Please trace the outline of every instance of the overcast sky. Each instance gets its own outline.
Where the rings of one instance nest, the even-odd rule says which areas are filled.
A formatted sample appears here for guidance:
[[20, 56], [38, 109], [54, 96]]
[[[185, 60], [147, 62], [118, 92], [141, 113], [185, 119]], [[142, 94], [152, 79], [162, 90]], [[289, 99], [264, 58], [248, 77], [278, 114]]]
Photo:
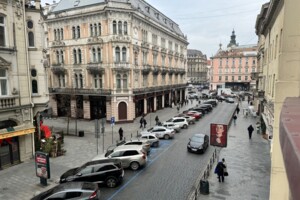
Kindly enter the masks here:
[[[232, 31], [234, 28], [236, 35], [236, 40], [240, 45], [249, 44], [257, 44], [257, 37], [255, 33], [255, 24], [257, 15], [260, 13], [261, 6], [270, 0], [253, 0], [249, 1], [243, 0], [146, 0], [149, 4], [153, 6], [178, 24], [182, 31], [187, 36], [189, 44], [188, 49], [196, 49], [201, 51], [209, 57], [216, 53], [219, 47], [219, 43], [223, 43], [223, 50], [229, 42]], [[46, 2], [52, 4], [53, 0], [42, 0], [42, 6]]]

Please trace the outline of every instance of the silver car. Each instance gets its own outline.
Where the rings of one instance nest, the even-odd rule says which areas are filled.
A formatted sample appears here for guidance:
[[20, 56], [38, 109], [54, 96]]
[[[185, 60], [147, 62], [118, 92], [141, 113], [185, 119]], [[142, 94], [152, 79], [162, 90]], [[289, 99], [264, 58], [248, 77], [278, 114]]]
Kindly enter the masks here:
[[163, 126], [167, 128], [174, 129], [177, 133], [180, 132], [181, 129], [179, 125], [175, 124], [172, 122], [164, 122]]
[[123, 169], [124, 168], [130, 168], [135, 171], [141, 167], [146, 165], [147, 161], [147, 155], [142, 146], [140, 145], [122, 145], [117, 147], [110, 152], [95, 157], [93, 160], [99, 160], [109, 158], [116, 158], [121, 160]]
[[141, 145], [144, 151], [145, 152], [149, 153], [151, 149], [151, 142], [146, 139], [132, 139], [127, 141], [123, 144], [119, 146], [126, 145]]
[[154, 127], [147, 130], [147, 131], [156, 135], [156, 137], [160, 138], [161, 139], [167, 139], [174, 138], [175, 132], [175, 130], [174, 129], [170, 129], [163, 126], [154, 126]]
[[151, 147], [158, 147], [159, 145], [159, 140], [156, 136], [155, 134], [147, 132], [142, 132], [139, 139], [145, 139], [149, 141], [151, 145]]
[[31, 199], [32, 200], [63, 199], [71, 199], [70, 197], [74, 197], [72, 199], [81, 200], [89, 199], [94, 200], [99, 200], [100, 198], [100, 191], [98, 187], [98, 184], [94, 183], [86, 182], [66, 182], [68, 183], [63, 183], [56, 186], [50, 189], [39, 194]]

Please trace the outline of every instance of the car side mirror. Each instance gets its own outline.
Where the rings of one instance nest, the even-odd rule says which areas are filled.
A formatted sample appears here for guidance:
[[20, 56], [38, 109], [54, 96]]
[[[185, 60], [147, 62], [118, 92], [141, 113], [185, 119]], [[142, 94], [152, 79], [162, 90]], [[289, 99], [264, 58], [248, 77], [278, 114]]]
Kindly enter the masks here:
[[78, 174], [75, 175], [77, 176], [82, 176], [82, 173], [78, 173]]

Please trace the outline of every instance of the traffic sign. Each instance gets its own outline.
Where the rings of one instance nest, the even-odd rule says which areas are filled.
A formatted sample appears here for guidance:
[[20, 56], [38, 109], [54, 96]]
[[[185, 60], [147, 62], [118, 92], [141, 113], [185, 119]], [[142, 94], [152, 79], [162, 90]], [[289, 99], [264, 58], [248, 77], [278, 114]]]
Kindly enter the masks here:
[[111, 126], [114, 126], [115, 124], [115, 117], [111, 117]]

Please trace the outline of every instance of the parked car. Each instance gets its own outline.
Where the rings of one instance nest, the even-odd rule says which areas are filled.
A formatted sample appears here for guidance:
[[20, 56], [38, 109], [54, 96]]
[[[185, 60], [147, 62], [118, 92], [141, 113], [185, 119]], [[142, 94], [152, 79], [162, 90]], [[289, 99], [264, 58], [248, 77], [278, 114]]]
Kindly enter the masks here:
[[186, 115], [195, 117], [196, 120], [198, 120], [202, 117], [202, 113], [201, 112], [190, 110], [192, 111], [189, 111], [185, 113]]
[[188, 95], [188, 98], [191, 99], [198, 99], [198, 94], [194, 93], [192, 93]]
[[158, 147], [159, 145], [159, 140], [156, 136], [155, 134], [147, 132], [142, 132], [139, 138], [140, 139], [145, 139], [149, 141], [151, 145], [151, 147]]
[[210, 104], [214, 107], [218, 106], [217, 105], [217, 101], [214, 99], [210, 99], [202, 103], [206, 104]]
[[165, 122], [163, 125], [164, 127], [173, 129], [177, 132], [180, 132], [181, 129], [179, 125], [175, 124], [172, 122]]
[[184, 128], [187, 129], [188, 127], [188, 123], [186, 119], [187, 118], [179, 117], [176, 117], [172, 118], [166, 121], [167, 122], [174, 122], [172, 123], [176, 124], [180, 126], [180, 128]]
[[217, 96], [216, 99], [220, 102], [225, 101], [227, 99], [223, 96]]
[[174, 138], [175, 132], [175, 131], [176, 130], [167, 128], [164, 126], [154, 126], [154, 127], [147, 130], [148, 132], [153, 133], [157, 136], [156, 137], [160, 138], [161, 139], [167, 139]]
[[112, 151], [118, 146], [127, 145], [141, 145], [144, 151], [147, 152], [148, 155], [151, 149], [151, 144], [148, 140], [144, 139], [130, 139], [132, 140], [125, 141], [125, 140], [118, 143], [116, 144], [118, 145], [112, 145], [107, 148], [106, 153], [106, 154], [110, 154], [108, 153]]
[[69, 170], [60, 176], [60, 183], [79, 181], [90, 182], [103, 183], [108, 187], [115, 187], [120, 183], [122, 182], [124, 176], [124, 172], [121, 161], [120, 159], [107, 159], [103, 160], [97, 160], [91, 161], [86, 163], [80, 167], [74, 168]]
[[210, 112], [213, 110], [213, 106], [210, 104], [204, 103], [197, 106], [201, 108], [202, 107], [203, 107], [209, 110], [207, 111]]
[[189, 108], [189, 110], [185, 111], [183, 111], [183, 113], [191, 111], [195, 111], [200, 112], [202, 113], [202, 117], [203, 116], [207, 113], [209, 112], [208, 108], [200, 107], [192, 107], [194, 108]]
[[225, 102], [230, 103], [234, 103], [235, 102], [233, 98], [228, 98], [230, 97], [226, 98]]
[[33, 200], [64, 199], [84, 200], [88, 199], [93, 200], [100, 200], [100, 191], [98, 187], [98, 184], [94, 183], [86, 182], [69, 182], [61, 184], [60, 184], [50, 189], [39, 194], [32, 198], [30, 199]]
[[204, 134], [194, 134], [189, 140], [189, 141], [187, 145], [187, 150], [190, 152], [200, 153], [204, 153], [208, 147], [209, 145], [209, 139], [208, 135]]
[[196, 120], [196, 118], [195, 118], [192, 116], [191, 116], [184, 114], [180, 114], [175, 117], [183, 117], [187, 119], [188, 124], [195, 124]]
[[147, 162], [147, 156], [143, 149], [140, 145], [124, 145], [116, 147], [113, 151], [112, 151], [108, 154], [104, 154], [96, 156], [93, 160], [102, 160], [114, 158], [116, 159], [120, 159], [122, 163], [122, 167], [125, 168], [130, 168], [135, 171], [136, 170], [137, 170], [141, 167], [145, 166]]

